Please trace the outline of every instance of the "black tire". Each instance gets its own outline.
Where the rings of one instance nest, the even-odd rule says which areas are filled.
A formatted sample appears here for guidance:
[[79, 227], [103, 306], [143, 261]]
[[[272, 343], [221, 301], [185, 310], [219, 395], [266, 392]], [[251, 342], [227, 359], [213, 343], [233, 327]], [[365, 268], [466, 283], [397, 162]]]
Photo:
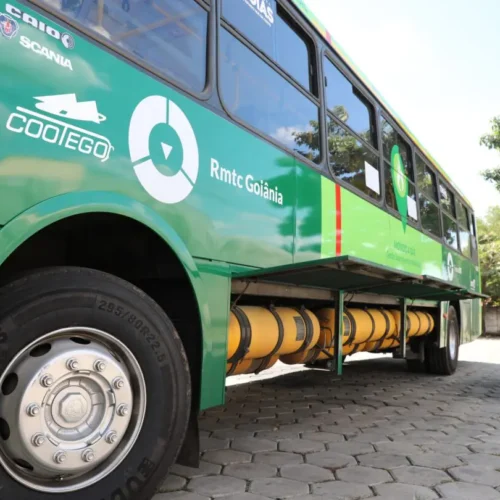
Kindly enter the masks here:
[[450, 305], [448, 313], [447, 344], [444, 348], [439, 348], [434, 344], [427, 346], [425, 354], [427, 372], [439, 375], [452, 375], [456, 370], [458, 363], [458, 355], [460, 343], [460, 328], [457, 313], [454, 307]]
[[[56, 497], [61, 500], [148, 500], [154, 495], [156, 487], [175, 460], [182, 444], [189, 418], [191, 394], [191, 385], [188, 363], [181, 341], [173, 325], [162, 309], [142, 291], [119, 278], [94, 270], [64, 267], [37, 271], [11, 282], [0, 290], [0, 374], [4, 371], [13, 357], [27, 345], [48, 332], [74, 326], [94, 328], [108, 332], [127, 346], [140, 364], [146, 384], [147, 402], [145, 418], [137, 440], [126, 457], [112, 472], [97, 483], [76, 491], [55, 494], [36, 491], [16, 481], [0, 466], [0, 499], [51, 500]], [[117, 311], [129, 311], [127, 318]]]

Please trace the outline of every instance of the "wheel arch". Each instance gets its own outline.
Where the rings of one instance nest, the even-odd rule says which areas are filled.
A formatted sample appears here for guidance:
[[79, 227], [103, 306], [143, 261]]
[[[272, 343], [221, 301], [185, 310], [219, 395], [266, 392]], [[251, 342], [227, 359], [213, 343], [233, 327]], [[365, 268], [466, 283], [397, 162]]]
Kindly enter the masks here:
[[[161, 279], [170, 277], [169, 272], [175, 272], [173, 277], [183, 290], [182, 299], [188, 301], [186, 307], [190, 309], [190, 322], [196, 316], [196, 335], [193, 331], [193, 323], [184, 331], [179, 318], [171, 318], [181, 337], [188, 355], [193, 383], [193, 400], [197, 410], [200, 400], [203, 352], [206, 341], [203, 336], [205, 319], [203, 315], [206, 308], [203, 302], [203, 283], [196, 264], [183, 241], [171, 225], [150, 208], [134, 200], [119, 194], [107, 192], [76, 192], [61, 195], [44, 201], [28, 209], [7, 223], [0, 231], [0, 282], [6, 280], [14, 274], [47, 265], [79, 265], [98, 269], [128, 280], [141, 288], [155, 299], [171, 317], [169, 308], [163, 300]], [[102, 224], [103, 220], [110, 221], [114, 224], [103, 227], [114, 227], [117, 222], [135, 230], [133, 240], [139, 240], [142, 235], [146, 235], [155, 245], [156, 256], [160, 258], [155, 270], [161, 269], [159, 275], [130, 276], [115, 272], [97, 258], [96, 266], [87, 256], [79, 258], [59, 255], [50, 257], [47, 262], [42, 249], [36, 246], [36, 241], [49, 241], [55, 231], [60, 233], [75, 225], [75, 221], [88, 223], [86, 227], [97, 221]], [[122, 251], [123, 247], [118, 245], [127, 239], [123, 238], [114, 243], [116, 250]], [[161, 266], [163, 258], [168, 259], [169, 265]], [[143, 269], [152, 267], [149, 259]], [[170, 267], [166, 274], [162, 274], [162, 268]], [[37, 254], [32, 259], [33, 252], [36, 247]], [[196, 307], [196, 315], [192, 313], [192, 307]], [[198, 339], [193, 343], [193, 336]]]

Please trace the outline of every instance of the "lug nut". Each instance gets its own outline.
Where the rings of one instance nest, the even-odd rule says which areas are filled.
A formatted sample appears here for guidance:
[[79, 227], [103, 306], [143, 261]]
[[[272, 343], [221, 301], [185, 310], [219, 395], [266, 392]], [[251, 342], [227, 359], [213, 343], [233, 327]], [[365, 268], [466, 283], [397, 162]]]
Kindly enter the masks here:
[[48, 375], [43, 375], [40, 380], [41, 385], [45, 387], [49, 387], [53, 384], [54, 380], [52, 376], [47, 374]]
[[27, 412], [28, 416], [33, 417], [39, 414], [40, 410], [40, 407], [35, 403], [31, 403], [26, 409], [26, 414]]
[[120, 377], [118, 377], [113, 380], [113, 384], [114, 388], [118, 390], [124, 387], [125, 383], [124, 379]]
[[126, 404], [122, 404], [118, 407], [117, 412], [117, 414], [122, 417], [128, 415], [129, 411], [129, 409], [127, 405]]
[[94, 369], [99, 372], [101, 372], [105, 370], [106, 368], [106, 363], [102, 360], [96, 360], [94, 364]]
[[86, 449], [82, 454], [82, 460], [88, 463], [88, 462], [92, 462], [95, 458], [95, 455], [92, 449]]
[[78, 369], [78, 361], [74, 358], [72, 358], [67, 361], [66, 365], [69, 371], [77, 371]]
[[109, 444], [113, 444], [117, 442], [118, 438], [118, 436], [116, 432], [114, 431], [109, 431], [105, 437], [106, 442]]
[[35, 434], [32, 438], [32, 442], [33, 446], [38, 447], [42, 446], [45, 442], [46, 439], [44, 435], [39, 433], [37, 434]]
[[55, 463], [60, 464], [64, 463], [66, 461], [67, 457], [66, 453], [62, 451], [59, 451], [54, 454], [53, 459]]

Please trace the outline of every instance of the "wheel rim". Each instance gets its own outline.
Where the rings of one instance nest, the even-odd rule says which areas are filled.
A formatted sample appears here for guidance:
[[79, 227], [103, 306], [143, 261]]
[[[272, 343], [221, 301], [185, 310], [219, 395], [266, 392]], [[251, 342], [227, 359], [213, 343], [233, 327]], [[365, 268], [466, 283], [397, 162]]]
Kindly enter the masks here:
[[453, 361], [457, 358], [458, 350], [458, 330], [456, 322], [450, 320], [449, 327], [449, 331], [448, 344], [450, 357]]
[[54, 493], [75, 491], [94, 484], [112, 472], [128, 454], [137, 439], [143, 424], [146, 410], [146, 386], [140, 365], [130, 350], [116, 338], [101, 330], [83, 327], [76, 327], [51, 332], [24, 348], [16, 355], [0, 378], [0, 462], [9, 474], [17, 481], [35, 490]]

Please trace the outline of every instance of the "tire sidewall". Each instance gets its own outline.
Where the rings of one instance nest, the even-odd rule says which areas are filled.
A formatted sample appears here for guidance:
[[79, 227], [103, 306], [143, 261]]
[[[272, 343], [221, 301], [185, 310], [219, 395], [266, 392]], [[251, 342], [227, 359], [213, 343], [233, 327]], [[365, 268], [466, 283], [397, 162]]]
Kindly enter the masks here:
[[[62, 500], [107, 500], [148, 499], [154, 492], [154, 487], [175, 459], [184, 435], [190, 409], [190, 384], [187, 363], [180, 341], [173, 326], [159, 306], [138, 289], [123, 281], [102, 273], [86, 270], [56, 271], [24, 278], [9, 286], [9, 295], [2, 293], [0, 303], [0, 374], [4, 371], [10, 361], [21, 349], [46, 333], [73, 326], [89, 327], [104, 331], [114, 336], [129, 348], [139, 363], [146, 383], [147, 403], [145, 418], [138, 438], [130, 452], [116, 469], [96, 484], [74, 492], [56, 495]], [[54, 494], [39, 492], [21, 485], [0, 466], [0, 499], [47, 500], [54, 498]]]
[[[450, 373], [452, 373], [456, 370], [458, 363], [458, 358], [460, 343], [460, 330], [458, 318], [457, 313], [454, 307], [450, 305], [448, 313], [447, 338], [446, 355], [446, 359], [449, 369]], [[451, 349], [452, 343], [450, 341], [453, 335], [456, 335], [454, 353]]]

